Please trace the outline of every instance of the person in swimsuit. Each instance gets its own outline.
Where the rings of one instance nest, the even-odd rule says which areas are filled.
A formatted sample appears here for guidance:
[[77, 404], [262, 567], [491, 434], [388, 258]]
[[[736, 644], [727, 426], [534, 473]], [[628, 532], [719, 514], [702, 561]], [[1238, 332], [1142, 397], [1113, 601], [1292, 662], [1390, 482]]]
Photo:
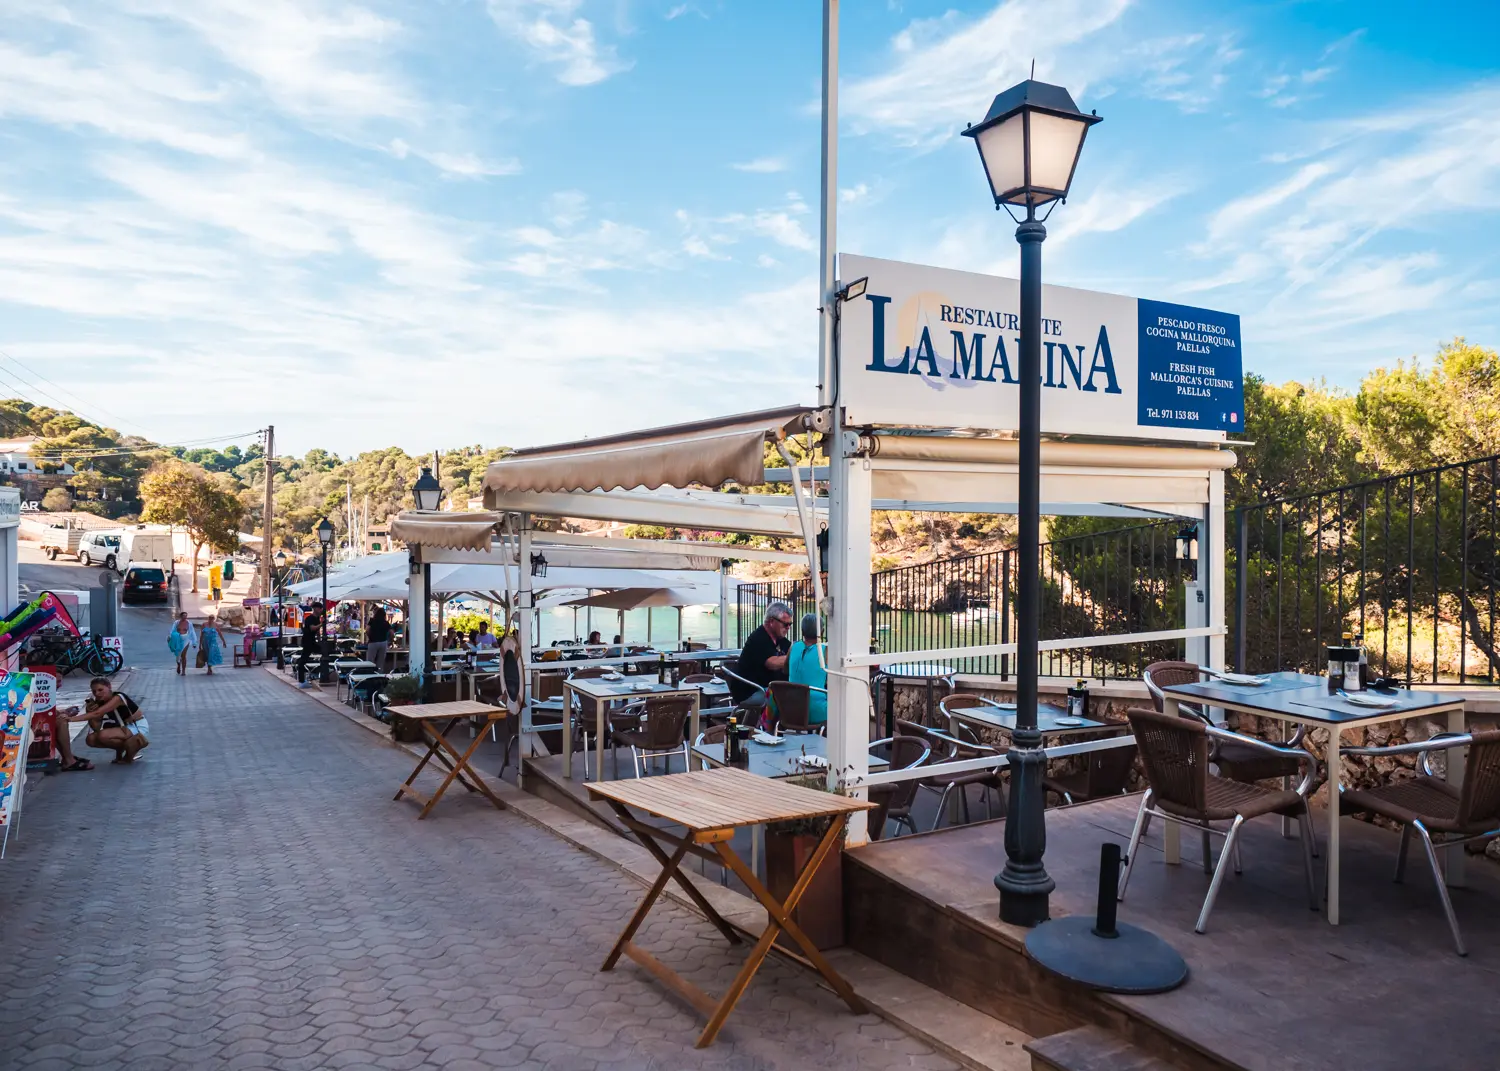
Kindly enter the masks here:
[[125, 693], [115, 692], [108, 678], [96, 677], [91, 682], [91, 697], [81, 714], [76, 706], [57, 713], [56, 745], [63, 761], [63, 769], [70, 772], [92, 769], [92, 763], [73, 755], [67, 725], [86, 720], [90, 726], [84, 740], [88, 746], [115, 751], [115, 763], [130, 763], [150, 742], [146, 735], [147, 722], [138, 704]]

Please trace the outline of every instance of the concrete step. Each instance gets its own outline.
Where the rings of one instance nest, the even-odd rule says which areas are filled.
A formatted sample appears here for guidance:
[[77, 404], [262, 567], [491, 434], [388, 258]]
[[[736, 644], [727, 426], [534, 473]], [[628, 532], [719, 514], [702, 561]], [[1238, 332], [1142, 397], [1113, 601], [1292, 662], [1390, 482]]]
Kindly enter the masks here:
[[1035, 1040], [1024, 1046], [1030, 1054], [1032, 1071], [1179, 1071], [1176, 1067], [1138, 1048], [1116, 1034], [1097, 1026], [1085, 1026]]

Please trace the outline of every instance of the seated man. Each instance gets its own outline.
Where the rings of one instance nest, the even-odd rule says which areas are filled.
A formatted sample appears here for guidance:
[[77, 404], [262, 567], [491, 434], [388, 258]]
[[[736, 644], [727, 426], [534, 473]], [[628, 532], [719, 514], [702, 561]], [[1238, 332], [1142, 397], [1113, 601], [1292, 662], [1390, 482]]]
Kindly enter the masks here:
[[88, 746], [115, 751], [115, 763], [131, 763], [140, 751], [150, 743], [146, 735], [148, 724], [138, 705], [127, 694], [114, 692], [108, 678], [98, 677], [91, 681], [92, 698], [87, 702], [85, 712], [80, 714], [77, 707], [57, 711], [56, 745], [66, 771], [79, 771], [91, 769], [92, 763], [73, 755], [68, 725], [80, 721], [88, 721], [89, 729], [84, 741]]
[[[768, 606], [763, 624], [751, 633], [744, 644], [735, 671], [738, 676], [764, 689], [774, 680], [787, 680], [787, 668], [790, 645], [788, 634], [793, 621], [791, 608], [785, 602], [775, 601]], [[737, 704], [742, 704], [755, 693], [745, 685], [731, 679], [729, 683], [732, 697]]]
[[474, 641], [474, 648], [484, 650], [495, 648], [499, 643], [495, 635], [489, 632], [489, 622], [481, 621], [478, 626], [478, 633]]

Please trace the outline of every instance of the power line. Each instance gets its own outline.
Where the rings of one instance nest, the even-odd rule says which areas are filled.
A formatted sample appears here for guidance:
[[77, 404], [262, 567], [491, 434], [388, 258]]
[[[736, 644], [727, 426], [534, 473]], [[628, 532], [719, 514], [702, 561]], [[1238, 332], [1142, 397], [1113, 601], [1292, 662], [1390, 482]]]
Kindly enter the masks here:
[[87, 460], [93, 458], [119, 456], [166, 451], [174, 448], [191, 449], [204, 448], [222, 443], [227, 444], [261, 436], [261, 431], [256, 431], [167, 444], [154, 444], [138, 447], [126, 447], [99, 450], [84, 448], [77, 450], [65, 450], [30, 455], [37, 460], [52, 461], [67, 459]]
[[[75, 393], [42, 375], [7, 351], [0, 349], [0, 356], [27, 371], [34, 379], [50, 385], [76, 401], [68, 403], [40, 387], [36, 382], [26, 381], [34, 389], [60, 406], [65, 410], [87, 418], [93, 422], [102, 426], [102, 422], [95, 420], [90, 413], [79, 407], [78, 403], [83, 403], [83, 399]], [[143, 426], [98, 407], [97, 412], [115, 422], [133, 426], [146, 433]], [[86, 403], [91, 409], [95, 408], [92, 403]]]

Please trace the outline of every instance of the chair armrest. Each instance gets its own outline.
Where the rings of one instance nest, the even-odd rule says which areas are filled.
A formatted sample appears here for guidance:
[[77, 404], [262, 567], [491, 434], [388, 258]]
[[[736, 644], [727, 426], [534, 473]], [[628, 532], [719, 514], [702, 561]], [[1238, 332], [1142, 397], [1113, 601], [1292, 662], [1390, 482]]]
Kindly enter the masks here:
[[1296, 759], [1304, 765], [1306, 772], [1301, 783], [1295, 791], [1305, 797], [1310, 789], [1316, 776], [1317, 768], [1317, 759], [1305, 749], [1276, 745], [1260, 739], [1219, 728], [1209, 724], [1205, 730], [1211, 738], [1225, 740], [1249, 746], [1266, 754]]
[[1430, 752], [1472, 744], [1472, 734], [1446, 733], [1438, 733], [1428, 740], [1376, 747], [1366, 746], [1340, 748], [1343, 754], [1370, 756], [1407, 754], [1416, 753], [1424, 774], [1428, 776], [1437, 776], [1430, 764]]

